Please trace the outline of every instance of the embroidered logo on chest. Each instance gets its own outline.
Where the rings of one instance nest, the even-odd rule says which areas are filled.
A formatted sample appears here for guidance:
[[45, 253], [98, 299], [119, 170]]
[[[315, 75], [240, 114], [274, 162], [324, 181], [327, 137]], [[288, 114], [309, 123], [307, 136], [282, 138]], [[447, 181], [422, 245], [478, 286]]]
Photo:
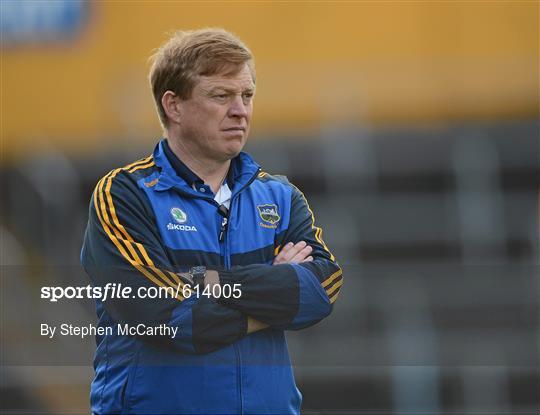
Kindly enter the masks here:
[[262, 220], [259, 224], [261, 227], [273, 229], [277, 228], [277, 224], [280, 220], [280, 216], [278, 212], [278, 208], [276, 204], [264, 204], [262, 205], [257, 205], [258, 212], [259, 216]]

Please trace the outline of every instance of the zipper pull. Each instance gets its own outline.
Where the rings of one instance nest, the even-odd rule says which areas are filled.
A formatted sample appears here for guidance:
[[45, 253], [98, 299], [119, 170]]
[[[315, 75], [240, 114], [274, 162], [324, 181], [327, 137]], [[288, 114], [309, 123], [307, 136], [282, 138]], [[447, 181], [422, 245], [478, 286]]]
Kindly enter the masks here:
[[218, 213], [223, 217], [219, 236], [219, 241], [221, 242], [224, 240], [225, 234], [227, 227], [228, 222], [229, 210], [225, 205], [221, 204], [218, 208]]
[[219, 241], [222, 242], [223, 242], [225, 236], [226, 228], [227, 230], [228, 219], [227, 217], [223, 217], [222, 221], [221, 226], [219, 237]]

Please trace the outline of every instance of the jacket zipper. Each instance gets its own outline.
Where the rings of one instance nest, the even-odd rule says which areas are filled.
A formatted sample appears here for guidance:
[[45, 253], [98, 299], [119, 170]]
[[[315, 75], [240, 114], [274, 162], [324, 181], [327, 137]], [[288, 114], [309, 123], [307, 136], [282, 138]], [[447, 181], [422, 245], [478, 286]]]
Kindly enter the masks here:
[[[226, 213], [218, 203], [212, 200], [218, 207], [218, 211], [222, 218], [218, 240], [223, 249], [222, 252], [224, 260], [224, 265], [226, 270], [229, 270], [231, 266], [228, 245], [228, 240], [227, 236], [228, 232], [228, 227], [230, 220], [230, 212], [232, 211], [234, 202], [239, 194], [253, 182], [260, 172], [260, 167], [246, 184], [237, 192], [231, 197], [230, 208]], [[241, 369], [242, 371], [242, 364], [241, 357], [238, 345], [234, 342], [233, 346], [235, 351], [237, 361], [239, 401], [240, 407], [240, 414], [243, 414], [242, 376]], [[177, 192], [186, 196], [196, 197], [177, 188], [174, 188]]]
[[260, 167], [246, 184], [235, 193], [231, 198], [230, 205], [230, 209], [226, 210], [223, 210], [222, 205], [218, 205], [218, 211], [222, 218], [219, 236], [218, 238], [221, 245], [222, 243], [224, 248], [223, 254], [225, 263], [225, 269], [229, 270], [231, 266], [230, 261], [228, 246], [228, 240], [227, 235], [228, 231], [228, 227], [230, 220], [230, 214], [233, 208], [234, 202], [239, 194], [253, 182], [260, 172]]
[[[240, 190], [231, 197], [230, 208], [226, 214], [219, 208], [218, 209], [223, 218], [222, 219], [219, 237], [219, 241], [223, 244], [224, 249], [223, 251], [225, 263], [225, 267], [228, 271], [231, 266], [228, 245], [228, 227], [230, 220], [230, 214], [233, 209], [235, 200], [239, 194], [253, 182], [259, 173], [260, 169], [257, 169], [256, 173], [251, 178]], [[240, 410], [239, 413], [243, 414], [242, 374], [242, 362], [240, 352], [238, 345], [234, 342], [233, 347], [235, 351], [237, 362], [237, 374]]]
[[[218, 211], [222, 218], [220, 230], [218, 239], [220, 244], [222, 256], [223, 256], [225, 269], [229, 270], [231, 265], [228, 249], [228, 242], [227, 233], [229, 220], [229, 216], [233, 206], [233, 200], [231, 199], [230, 209], [228, 210], [223, 209], [221, 204], [218, 208]], [[233, 346], [236, 358], [237, 378], [237, 384], [239, 408], [239, 414], [243, 414], [242, 380], [241, 371], [242, 369], [240, 352], [238, 346], [235, 342]]]

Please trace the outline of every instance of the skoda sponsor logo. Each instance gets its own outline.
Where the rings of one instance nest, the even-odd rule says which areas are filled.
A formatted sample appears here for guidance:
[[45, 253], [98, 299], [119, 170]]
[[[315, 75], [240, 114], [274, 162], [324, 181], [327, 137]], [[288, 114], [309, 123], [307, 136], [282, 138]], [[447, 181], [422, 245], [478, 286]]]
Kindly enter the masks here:
[[174, 220], [179, 223], [184, 223], [187, 221], [187, 217], [186, 213], [179, 208], [177, 207], [173, 207], [170, 211], [171, 214]]
[[173, 207], [170, 211], [172, 217], [176, 223], [169, 222], [167, 225], [167, 229], [172, 230], [193, 232], [197, 232], [196, 227], [191, 225], [186, 224], [188, 219], [187, 215], [184, 211], [177, 207]]

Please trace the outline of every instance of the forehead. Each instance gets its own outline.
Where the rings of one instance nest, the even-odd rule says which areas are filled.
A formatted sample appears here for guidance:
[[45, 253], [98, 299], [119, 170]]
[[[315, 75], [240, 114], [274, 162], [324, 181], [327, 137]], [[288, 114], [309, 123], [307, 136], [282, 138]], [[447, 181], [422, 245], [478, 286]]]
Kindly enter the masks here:
[[224, 73], [207, 76], [200, 76], [196, 87], [206, 90], [221, 88], [239, 90], [254, 89], [255, 86], [253, 80], [251, 72], [247, 64], [245, 64], [241, 70], [234, 73]]

